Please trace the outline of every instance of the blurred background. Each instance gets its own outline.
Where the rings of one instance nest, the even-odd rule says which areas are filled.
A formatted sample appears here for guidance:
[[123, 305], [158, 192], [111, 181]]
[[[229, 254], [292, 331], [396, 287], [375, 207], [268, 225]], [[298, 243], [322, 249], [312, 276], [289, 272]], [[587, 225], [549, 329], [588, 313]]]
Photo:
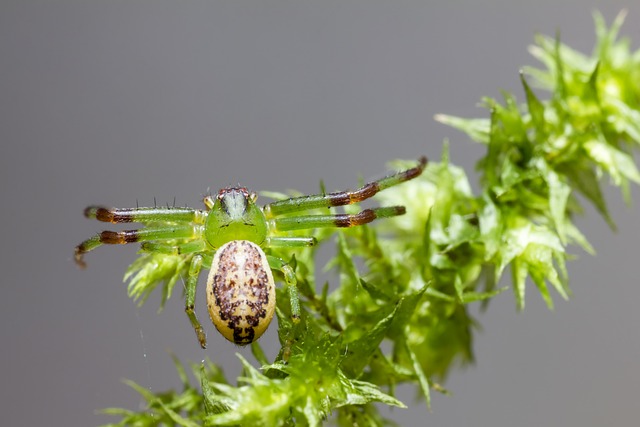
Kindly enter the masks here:
[[[384, 176], [389, 159], [439, 158], [444, 137], [451, 140], [451, 161], [466, 168], [474, 181], [474, 165], [484, 150], [459, 133], [432, 120], [436, 112], [476, 118], [488, 115], [476, 105], [483, 95], [498, 97], [501, 89], [513, 90], [522, 101], [518, 72], [522, 65], [537, 65], [526, 51], [536, 32], [552, 35], [560, 28], [563, 42], [589, 53], [595, 41], [591, 11], [601, 10], [609, 24], [623, 7], [630, 11], [622, 31], [640, 48], [640, 8], [636, 1], [547, 0], [534, 2], [508, 0], [402, 1], [180, 1], [96, 2], [3, 0], [0, 4], [0, 189], [2, 194], [0, 256], [0, 404], [3, 426], [90, 426], [116, 420], [95, 411], [112, 405], [137, 409], [139, 396], [120, 381], [127, 377], [155, 392], [180, 385], [167, 350], [184, 360], [199, 361], [206, 357], [222, 364], [231, 380], [240, 372], [236, 351], [250, 358], [250, 350], [229, 345], [207, 321], [209, 349], [199, 349], [177, 291], [159, 316], [157, 293], [140, 309], [127, 296], [121, 275], [135, 257], [136, 247], [103, 247], [87, 255], [88, 269], [80, 272], [72, 261], [73, 247], [105, 226], [82, 217], [83, 208], [91, 203], [125, 207], [170, 203], [200, 207], [202, 193], [239, 182], [255, 190], [316, 192], [321, 178], [331, 191], [355, 186], [359, 177], [367, 179]], [[625, 206], [618, 192], [609, 188], [607, 199], [620, 232], [614, 234], [592, 209], [579, 223], [599, 254], [594, 258], [572, 247], [578, 258], [568, 266], [574, 295], [568, 303], [556, 296], [556, 311], [549, 311], [531, 286], [525, 311], [517, 314], [512, 292], [502, 293], [478, 319], [483, 328], [475, 336], [476, 365], [453, 372], [446, 385], [454, 396], [434, 395], [430, 414], [411, 386], [399, 388], [399, 397], [411, 407], [391, 414], [401, 425], [464, 426], [587, 426], [635, 424], [640, 388], [640, 326], [637, 243], [640, 239], [637, 208]], [[275, 326], [260, 341], [271, 358], [277, 352]], [[198, 296], [200, 319], [207, 320], [201, 285]]]

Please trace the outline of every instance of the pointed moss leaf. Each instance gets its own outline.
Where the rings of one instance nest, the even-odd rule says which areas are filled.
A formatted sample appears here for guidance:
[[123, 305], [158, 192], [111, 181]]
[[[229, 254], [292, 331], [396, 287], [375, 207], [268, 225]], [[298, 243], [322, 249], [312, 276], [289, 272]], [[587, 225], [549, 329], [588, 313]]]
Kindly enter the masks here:
[[490, 133], [489, 142], [487, 148], [487, 152], [484, 158], [480, 159], [477, 164], [478, 169], [483, 170], [483, 182], [484, 186], [490, 189], [497, 183], [498, 170], [498, 165], [500, 160], [503, 142], [499, 135], [499, 130], [497, 109], [490, 105]]
[[455, 128], [467, 134], [473, 141], [480, 142], [485, 144], [489, 142], [489, 138], [490, 122], [485, 119], [465, 119], [453, 116], [441, 114], [439, 114], [433, 117], [437, 121]]
[[437, 269], [444, 270], [452, 270], [456, 268], [456, 264], [447, 254], [442, 251], [431, 251], [431, 254], [428, 260], [430, 267]]
[[302, 412], [309, 426], [319, 426], [321, 423], [323, 415], [323, 411], [319, 410], [316, 403], [312, 397], [308, 396], [304, 402], [302, 408]]
[[513, 275], [514, 293], [516, 300], [516, 305], [519, 310], [523, 310], [525, 306], [525, 289], [526, 279], [528, 271], [524, 262], [518, 258], [515, 258], [511, 264], [512, 274]]
[[[433, 216], [432, 213], [432, 209], [430, 209], [428, 218], [424, 223], [423, 231], [421, 240], [422, 250], [424, 254], [425, 259], [431, 260], [434, 255], [434, 249], [432, 243], [431, 237], [432, 231], [432, 220]], [[431, 263], [426, 263], [425, 269], [427, 274], [431, 275]]]
[[502, 228], [500, 211], [498, 210], [488, 194], [483, 195], [483, 205], [478, 215], [479, 227], [480, 235], [485, 247], [485, 261], [492, 259], [498, 250], [501, 244], [502, 232]]
[[268, 365], [268, 361], [266, 356], [263, 350], [258, 341], [255, 341], [251, 343], [251, 350], [253, 355], [258, 362], [262, 365]]
[[535, 270], [530, 272], [532, 279], [534, 283], [538, 289], [546, 304], [549, 309], [553, 309], [554, 307], [553, 301], [549, 293], [549, 291], [544, 279], [543, 273]]
[[516, 97], [512, 94], [506, 91], [501, 91], [504, 101], [504, 106], [496, 105], [494, 107], [499, 119], [503, 126], [505, 131], [510, 135], [512, 141], [527, 141], [527, 130]]
[[[558, 261], [562, 255], [558, 254], [550, 253], [542, 248], [543, 253], [531, 254], [530, 257], [535, 261], [530, 261], [533, 270], [536, 266], [548, 281], [561, 296], [566, 301], [569, 297], [569, 290], [565, 283], [557, 272], [552, 262], [553, 257]], [[558, 262], [564, 265], [564, 259]], [[562, 267], [563, 271], [564, 267]]]
[[360, 405], [372, 402], [380, 402], [390, 406], [393, 406], [401, 408], [406, 408], [406, 405], [397, 399], [383, 392], [376, 386], [370, 383], [362, 381], [352, 380], [351, 383], [355, 392], [348, 395], [346, 401], [340, 406], [344, 406], [345, 404], [352, 405]]
[[425, 402], [428, 409], [431, 410], [431, 402], [429, 381], [426, 375], [423, 370], [421, 365], [416, 355], [408, 345], [407, 350], [412, 362], [413, 368], [418, 379], [419, 384], [425, 398]]
[[204, 407], [206, 415], [212, 415], [221, 413], [226, 412], [230, 410], [229, 406], [219, 399], [215, 391], [211, 386], [211, 384], [207, 377], [204, 362], [201, 367], [201, 387], [204, 399]]
[[[399, 383], [412, 380], [414, 377], [413, 370], [402, 361], [394, 362], [390, 359], [393, 355], [387, 356], [378, 348], [370, 360], [369, 366], [360, 379], [370, 382], [379, 386], [385, 385], [389, 385], [391, 394], [393, 394], [393, 387]], [[398, 345], [404, 345], [404, 343]]]
[[148, 403], [150, 403], [156, 400], [157, 398], [155, 394], [149, 390], [139, 385], [133, 381], [124, 379], [123, 382], [140, 394], [144, 400]]
[[[544, 261], [546, 272], [546, 278], [560, 295], [564, 300], [568, 300], [571, 293], [566, 280], [565, 281], [566, 273], [565, 261], [566, 256], [563, 252], [551, 251], [551, 259], [547, 259], [537, 255], [536, 261], [540, 263]], [[556, 261], [555, 268], [553, 268], [552, 259]], [[560, 274], [556, 271], [560, 269]]]
[[377, 286], [361, 278], [360, 283], [364, 289], [368, 292], [371, 297], [375, 299], [387, 301], [394, 296], [393, 290], [388, 287], [381, 286]]
[[527, 82], [522, 71], [521, 70], [520, 75], [521, 82], [525, 90], [526, 98], [529, 111], [534, 127], [539, 131], [544, 131], [545, 126], [544, 111], [544, 107], [533, 92]]
[[449, 295], [439, 291], [433, 288], [430, 287], [426, 289], [426, 294], [430, 296], [447, 302], [451, 302], [455, 301], [455, 298]]
[[403, 297], [398, 303], [390, 330], [393, 336], [399, 336], [404, 334], [404, 330], [418, 307], [425, 293], [430, 287], [426, 285], [417, 291]]
[[604, 141], [596, 139], [585, 142], [584, 147], [590, 157], [609, 173], [616, 185], [621, 185], [623, 179], [626, 178], [640, 184], [640, 175], [631, 156], [611, 146]]
[[189, 379], [187, 375], [186, 371], [184, 367], [180, 362], [176, 355], [174, 354], [170, 354], [171, 357], [174, 364], [174, 366], [182, 383], [185, 388], [189, 387]]
[[562, 44], [560, 42], [560, 36], [558, 32], [555, 39], [554, 48], [553, 53], [556, 71], [556, 81], [555, 94], [557, 94], [557, 98], [565, 98], [567, 91], [564, 76], [564, 65], [562, 60], [561, 51]]
[[441, 164], [447, 169], [450, 165], [450, 146], [449, 141], [448, 139], [444, 139], [441, 154]]
[[502, 170], [500, 176], [501, 186], [498, 188], [494, 188], [498, 197], [502, 196], [518, 184], [527, 179], [527, 177], [519, 167], [514, 164], [511, 160], [507, 158], [504, 161], [502, 165]]
[[570, 220], [566, 220], [564, 228], [568, 237], [570, 241], [576, 243], [586, 251], [589, 255], [595, 256], [596, 252], [592, 245], [589, 243], [587, 239], [581, 232]]
[[472, 292], [465, 292], [461, 297], [461, 302], [465, 304], [477, 301], [482, 301], [487, 300], [503, 292], [509, 288], [506, 286], [495, 290], [480, 293], [471, 291]]
[[200, 424], [181, 416], [170, 408], [171, 407], [160, 401], [158, 403], [163, 410], [165, 414], [167, 414], [171, 421], [173, 421], [177, 425], [183, 427], [200, 427]]
[[475, 241], [478, 237], [478, 228], [474, 225], [472, 225], [466, 217], [458, 214], [453, 214], [450, 218], [447, 229], [448, 236], [447, 239], [448, 242], [443, 251], [449, 251], [465, 243]]
[[571, 188], [561, 180], [558, 174], [550, 170], [545, 170], [546, 180], [549, 187], [549, 208], [559, 237], [563, 244], [566, 244], [567, 238], [567, 231], [566, 226], [567, 222], [566, 211], [568, 199], [571, 192]]
[[338, 260], [340, 264], [341, 268], [343, 272], [349, 279], [352, 284], [357, 287], [360, 283], [360, 277], [356, 266], [353, 260], [353, 256], [350, 249], [345, 237], [344, 233], [341, 232], [337, 234], [338, 250]]
[[462, 281], [459, 274], [456, 274], [454, 280], [454, 287], [458, 301], [461, 302], [463, 301], [463, 294], [464, 290], [463, 288]]
[[250, 364], [240, 353], [236, 353], [236, 355], [240, 361], [243, 367], [243, 372], [245, 376], [244, 378], [252, 382], [259, 382], [267, 378]]
[[568, 169], [564, 172], [570, 180], [573, 187], [575, 188], [592, 202], [594, 206], [603, 217], [612, 230], [616, 230], [615, 224], [609, 213], [603, 196], [598, 178], [595, 170], [588, 168], [588, 166], [581, 164], [574, 168]]
[[596, 49], [601, 57], [606, 57], [610, 55], [610, 51], [613, 47], [615, 40], [624, 21], [627, 13], [624, 9], [616, 17], [610, 28], [607, 29], [606, 23], [601, 13], [594, 11], [593, 16], [595, 27], [596, 29], [597, 43]]
[[599, 105], [600, 101], [598, 91], [598, 79], [600, 68], [601, 61], [598, 61], [595, 66], [589, 78], [588, 84], [585, 87], [584, 94], [585, 100], [592, 100]]
[[527, 74], [534, 76], [534, 75], [531, 71], [535, 70], [540, 72], [545, 77], [535, 76], [537, 82], [547, 89], [552, 87], [554, 83], [552, 76], [552, 71], [555, 71], [555, 62], [553, 57], [548, 48], [549, 37], [541, 34], [534, 35], [534, 44], [528, 47], [528, 52], [535, 58], [543, 64], [546, 69], [545, 71], [534, 69], [530, 67], [525, 68]]
[[[357, 339], [346, 343], [347, 354], [340, 365], [345, 374], [351, 377], [358, 378], [364, 368], [368, 363], [370, 358], [383, 340], [392, 321], [398, 310], [398, 304], [393, 311], [388, 315], [382, 319], [366, 333]], [[345, 331], [346, 336], [349, 331]]]
[[621, 100], [615, 97], [607, 96], [606, 102], [610, 108], [615, 109], [615, 114], [610, 114], [608, 117], [608, 121], [619, 133], [628, 135], [628, 138], [637, 144], [640, 144], [640, 111], [637, 105], [633, 108]]

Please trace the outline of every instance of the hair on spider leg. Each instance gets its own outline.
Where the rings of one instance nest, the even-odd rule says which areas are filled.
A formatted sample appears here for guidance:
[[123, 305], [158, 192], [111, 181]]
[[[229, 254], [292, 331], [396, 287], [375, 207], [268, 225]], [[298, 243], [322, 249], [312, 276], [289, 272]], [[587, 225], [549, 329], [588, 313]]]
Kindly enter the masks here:
[[211, 197], [211, 186], [207, 187], [207, 188], [205, 193], [201, 194], [201, 199], [203, 199], [207, 197]]
[[325, 194], [326, 196], [326, 188], [325, 183], [323, 179], [320, 179], [319, 184], [320, 190], [320, 194], [324, 196]]

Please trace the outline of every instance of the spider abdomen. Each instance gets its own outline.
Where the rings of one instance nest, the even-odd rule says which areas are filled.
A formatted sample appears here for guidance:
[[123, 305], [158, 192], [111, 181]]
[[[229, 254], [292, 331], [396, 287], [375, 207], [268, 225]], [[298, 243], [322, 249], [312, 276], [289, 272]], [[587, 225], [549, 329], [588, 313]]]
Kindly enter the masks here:
[[207, 283], [207, 301], [210, 318], [220, 333], [229, 340], [239, 345], [247, 345], [254, 341], [262, 335], [271, 322], [275, 308], [275, 282], [264, 251], [256, 244], [247, 240], [234, 240], [223, 245], [215, 252]]

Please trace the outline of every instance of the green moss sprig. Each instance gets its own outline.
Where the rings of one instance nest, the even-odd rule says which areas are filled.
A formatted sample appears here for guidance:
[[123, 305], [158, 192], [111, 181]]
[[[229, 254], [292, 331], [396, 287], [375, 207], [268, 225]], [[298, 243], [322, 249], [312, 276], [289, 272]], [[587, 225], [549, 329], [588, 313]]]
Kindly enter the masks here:
[[[593, 204], [613, 228], [600, 185], [604, 175], [629, 198], [629, 182], [640, 183], [632, 151], [640, 142], [640, 50], [631, 52], [629, 40], [617, 38], [625, 14], [619, 15], [609, 29], [600, 15], [595, 15], [597, 43], [592, 55], [582, 55], [556, 39], [538, 35], [531, 52], [545, 68], [525, 68], [521, 74], [525, 103], [519, 104], [514, 95], [504, 92], [504, 100], [484, 99], [490, 118], [464, 119], [440, 114], [435, 119], [461, 130], [488, 149], [478, 165], [481, 176], [481, 194], [474, 194], [464, 171], [450, 163], [446, 145], [440, 162], [431, 162], [421, 177], [376, 195], [384, 205], [405, 205], [407, 215], [343, 231], [319, 230], [315, 237], [323, 244], [336, 243], [336, 254], [329, 264], [337, 273], [336, 284], [316, 284], [315, 248], [296, 251], [293, 261], [303, 301], [302, 320], [296, 324], [291, 323], [286, 292], [278, 292], [278, 317], [281, 351], [274, 362], [268, 361], [257, 343], [252, 348], [260, 369], [241, 357], [243, 372], [234, 385], [228, 382], [214, 363], [190, 366], [197, 385], [191, 384], [183, 366], [176, 362], [184, 391], [155, 393], [129, 382], [144, 398], [148, 408], [140, 412], [112, 408], [105, 412], [122, 417], [118, 425], [152, 426], [169, 425], [318, 425], [331, 416], [338, 425], [380, 425], [389, 422], [381, 417], [374, 402], [404, 408], [394, 396], [396, 384], [415, 383], [429, 406], [431, 390], [447, 392], [438, 384], [456, 364], [472, 361], [472, 343], [475, 321], [469, 313], [469, 304], [480, 300], [483, 305], [506, 288], [495, 287], [502, 276], [509, 270], [517, 307], [525, 307], [525, 288], [529, 277], [548, 306], [553, 307], [551, 288], [565, 300], [570, 295], [566, 265], [569, 245], [576, 245], [591, 254], [595, 251], [573, 221], [585, 200]], [[176, 279], [185, 273], [185, 266], [169, 255], [150, 254], [134, 263], [127, 272], [131, 295], [142, 300], [160, 283], [164, 284], [164, 297], [168, 299]], [[533, 89], [549, 91], [548, 99], [540, 99]], [[394, 168], [408, 167], [411, 163], [395, 161]], [[284, 250], [277, 255], [290, 260], [293, 254]]]

